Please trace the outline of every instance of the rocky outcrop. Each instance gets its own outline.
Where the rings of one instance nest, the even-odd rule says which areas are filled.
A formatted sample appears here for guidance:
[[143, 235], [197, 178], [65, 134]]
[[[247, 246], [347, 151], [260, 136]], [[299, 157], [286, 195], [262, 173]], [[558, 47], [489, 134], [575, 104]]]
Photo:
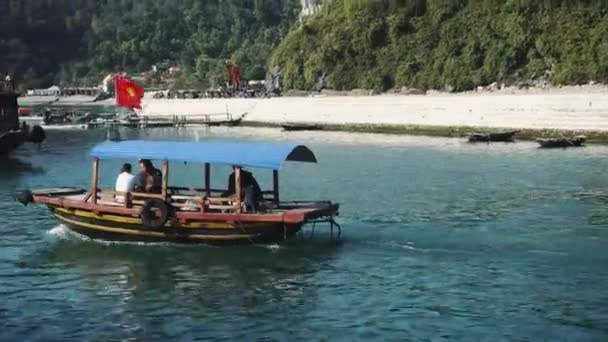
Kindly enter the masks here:
[[302, 18], [313, 14], [317, 12], [320, 8], [320, 0], [301, 0], [301, 7], [302, 9], [300, 14], [300, 18]]

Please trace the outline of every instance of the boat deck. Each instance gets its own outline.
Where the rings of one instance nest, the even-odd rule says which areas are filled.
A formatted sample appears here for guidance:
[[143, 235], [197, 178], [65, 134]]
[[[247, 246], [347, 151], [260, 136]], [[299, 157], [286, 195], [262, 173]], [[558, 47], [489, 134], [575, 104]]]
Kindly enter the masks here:
[[[225, 221], [238, 220], [268, 222], [282, 222], [290, 224], [302, 224], [308, 221], [338, 215], [339, 205], [326, 201], [287, 201], [275, 202], [268, 200], [259, 203], [260, 210], [254, 212], [238, 211], [232, 198], [207, 197], [200, 194], [196, 195], [172, 194], [169, 198], [175, 217], [181, 220], [216, 220]], [[51, 207], [72, 210], [83, 210], [101, 213], [130, 216], [139, 216], [147, 198], [141, 198], [142, 194], [133, 194], [134, 198], [129, 204], [115, 200], [116, 195], [120, 196], [125, 194], [112, 191], [99, 190], [95, 204], [91, 200], [91, 194], [82, 189], [74, 188], [59, 188], [55, 189], [41, 189], [33, 192], [33, 200]], [[155, 198], [153, 194], [146, 194], [148, 198]]]

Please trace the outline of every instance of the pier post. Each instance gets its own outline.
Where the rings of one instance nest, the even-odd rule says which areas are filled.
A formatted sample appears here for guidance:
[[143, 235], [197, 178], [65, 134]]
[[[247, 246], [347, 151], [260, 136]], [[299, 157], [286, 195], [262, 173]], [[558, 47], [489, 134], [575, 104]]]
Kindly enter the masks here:
[[169, 161], [165, 160], [162, 165], [162, 195], [165, 200], [167, 199], [168, 189], [168, 183], [169, 169], [168, 162]]
[[97, 204], [98, 184], [99, 159], [95, 158], [93, 161], [92, 169], [91, 190], [92, 202], [93, 204]]
[[206, 196], [210, 196], [210, 165], [209, 163], [205, 163], [204, 166], [204, 178], [205, 176], [204, 183]]
[[279, 181], [278, 172], [277, 170], [273, 170], [273, 187], [274, 201], [277, 203], [279, 203]]
[[236, 167], [235, 170], [235, 193], [237, 205], [236, 212], [239, 213], [241, 212], [241, 190], [242, 192], [241, 185], [241, 167]]

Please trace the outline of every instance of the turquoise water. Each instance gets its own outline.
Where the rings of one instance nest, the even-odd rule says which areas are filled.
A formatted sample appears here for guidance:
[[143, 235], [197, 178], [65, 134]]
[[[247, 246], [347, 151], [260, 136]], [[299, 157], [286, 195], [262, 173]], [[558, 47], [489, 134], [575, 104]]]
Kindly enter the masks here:
[[[608, 339], [608, 249], [608, 147], [598, 146], [567, 150], [539, 150], [534, 143], [469, 145], [457, 139], [304, 132], [287, 134], [274, 129], [230, 128], [202, 129], [123, 130], [123, 138], [164, 139], [250, 139], [270, 141], [295, 140], [306, 143], [317, 155], [320, 164], [287, 164], [282, 174], [282, 199], [329, 199], [342, 203], [339, 221], [344, 229], [341, 243], [331, 243], [327, 229], [306, 230], [301, 238], [279, 245], [220, 248], [201, 246], [114, 244], [91, 241], [71, 233], [54, 221], [43, 206], [22, 206], [12, 201], [14, 189], [71, 185], [88, 186], [91, 166], [85, 153], [106, 136], [103, 131], [48, 132], [49, 140], [40, 152], [28, 145], [1, 163], [0, 176], [0, 340], [207, 340], [420, 340], [424, 341], [471, 340], [498, 341], [529, 340], [600, 341]], [[175, 165], [171, 173], [172, 183], [203, 184], [200, 165]], [[111, 186], [120, 162], [102, 163], [103, 183]], [[214, 187], [226, 183], [227, 170], [214, 167]], [[254, 170], [263, 185], [271, 184], [270, 173]]]

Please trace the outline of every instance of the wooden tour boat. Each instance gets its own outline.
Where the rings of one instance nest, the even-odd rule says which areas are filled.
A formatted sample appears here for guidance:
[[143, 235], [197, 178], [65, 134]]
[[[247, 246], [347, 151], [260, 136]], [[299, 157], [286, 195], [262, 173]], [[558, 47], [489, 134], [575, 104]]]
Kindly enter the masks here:
[[[129, 140], [118, 142], [108, 142], [98, 145], [91, 151], [92, 163], [92, 179], [90, 189], [70, 188], [27, 190], [17, 194], [17, 200], [25, 205], [32, 202], [46, 205], [57, 219], [72, 230], [90, 237], [118, 241], [148, 241], [197, 242], [213, 244], [228, 244], [266, 242], [276, 242], [293, 236], [307, 223], [327, 222], [331, 228], [337, 227], [339, 236], [340, 226], [333, 220], [338, 214], [339, 204], [328, 201], [281, 201], [279, 194], [279, 170], [285, 161], [316, 163], [316, 158], [312, 151], [303, 145], [235, 142], [170, 142]], [[100, 159], [137, 159], [162, 160], [162, 184], [160, 193], [126, 193], [98, 188], [98, 175]], [[241, 188], [242, 167], [273, 170], [273, 190], [262, 192], [262, 198], [256, 201], [257, 209], [251, 211], [251, 194]], [[198, 189], [168, 186], [169, 161], [198, 163], [203, 164], [201, 182], [205, 186]], [[210, 187], [210, 164], [229, 165], [234, 167], [235, 195], [225, 195], [226, 190], [217, 190]], [[128, 199], [120, 203], [114, 200], [118, 196]]]
[[476, 132], [469, 135], [468, 140], [470, 142], [513, 142], [513, 137], [519, 131], [506, 131], [508, 132], [488, 133], [482, 133]]

